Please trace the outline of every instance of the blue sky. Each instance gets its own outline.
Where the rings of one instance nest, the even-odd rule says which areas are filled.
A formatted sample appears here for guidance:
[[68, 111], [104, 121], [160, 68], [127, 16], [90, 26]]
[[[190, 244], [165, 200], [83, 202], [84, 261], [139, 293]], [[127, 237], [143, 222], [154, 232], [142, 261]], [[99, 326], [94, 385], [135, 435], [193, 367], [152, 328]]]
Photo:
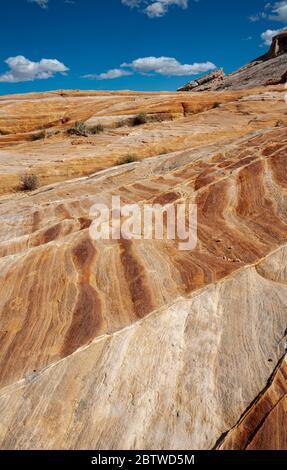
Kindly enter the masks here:
[[287, 1], [283, 1], [243, 0], [237, 1], [221, 0], [1, 0], [0, 53], [0, 94], [61, 89], [97, 89], [172, 90], [218, 65], [229, 72], [264, 53], [273, 33], [287, 26]]

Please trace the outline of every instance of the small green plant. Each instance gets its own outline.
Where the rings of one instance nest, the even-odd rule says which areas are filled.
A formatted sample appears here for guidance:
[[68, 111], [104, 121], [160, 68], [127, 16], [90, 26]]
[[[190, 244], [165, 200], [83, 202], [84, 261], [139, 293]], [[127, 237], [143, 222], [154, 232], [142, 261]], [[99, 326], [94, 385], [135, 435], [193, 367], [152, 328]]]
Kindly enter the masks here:
[[98, 124], [94, 127], [88, 128], [84, 122], [76, 122], [74, 126], [74, 127], [71, 128], [67, 130], [68, 135], [74, 135], [78, 136], [87, 137], [88, 135], [99, 134], [103, 132], [104, 132], [104, 128], [102, 124]]
[[41, 131], [41, 132], [32, 135], [31, 138], [32, 141], [36, 141], [44, 139], [46, 136], [46, 135], [45, 131]]
[[23, 191], [32, 191], [38, 188], [38, 179], [36, 175], [25, 175], [21, 177], [20, 182], [20, 190]]
[[88, 132], [91, 134], [99, 134], [104, 132], [104, 126], [101, 124], [97, 124], [97, 125], [91, 128], [89, 128]]
[[85, 123], [81, 122], [76, 122], [74, 126], [74, 127], [71, 128], [67, 130], [68, 135], [74, 135], [78, 136], [87, 137], [88, 133]]
[[132, 123], [133, 126], [139, 126], [144, 124], [147, 123], [147, 117], [146, 113], [141, 113], [139, 114], [133, 118]]
[[215, 102], [213, 105], [213, 109], [219, 108], [221, 105], [221, 103], [219, 102]]
[[118, 165], [122, 165], [132, 163], [138, 161], [138, 157], [136, 155], [130, 154], [129, 154], [118, 161]]

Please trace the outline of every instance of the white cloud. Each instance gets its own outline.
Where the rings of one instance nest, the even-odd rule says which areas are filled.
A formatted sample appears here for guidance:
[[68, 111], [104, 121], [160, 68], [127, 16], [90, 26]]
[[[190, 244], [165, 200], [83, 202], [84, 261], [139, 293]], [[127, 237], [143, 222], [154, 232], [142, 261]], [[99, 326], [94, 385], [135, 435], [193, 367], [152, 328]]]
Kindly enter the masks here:
[[142, 75], [154, 75], [156, 74], [164, 76], [186, 76], [197, 75], [210, 70], [214, 70], [217, 67], [211, 62], [188, 64], [182, 64], [174, 58], [170, 57], [154, 57], [149, 57], [139, 58], [129, 63], [125, 63], [121, 64], [120, 68], [113, 69], [100, 74], [90, 74], [82, 76], [82, 78], [101, 80], [113, 79], [125, 76], [129, 76], [138, 73]]
[[129, 64], [125, 63], [120, 66], [123, 67], [130, 67], [134, 71], [141, 74], [158, 74], [168, 76], [181, 76], [196, 75], [200, 73], [215, 69], [217, 67], [211, 62], [188, 64], [182, 64], [174, 58], [161, 56], [163, 57], [150, 57], [140, 58], [135, 60]]
[[265, 12], [261, 12], [254, 15], [251, 15], [249, 18], [251, 22], [256, 22], [262, 20], [260, 19], [264, 19], [267, 18], [267, 14]]
[[265, 45], [269, 46], [273, 43], [272, 42], [273, 37], [280, 33], [280, 32], [284, 30], [284, 27], [283, 29], [273, 30], [269, 29], [262, 33], [261, 36], [262, 39]]
[[49, 0], [28, 0], [30, 4], [31, 3], [35, 3], [39, 5], [40, 7], [44, 9], [48, 7]]
[[36, 79], [47, 79], [53, 77], [57, 73], [65, 74], [69, 69], [61, 62], [55, 59], [42, 59], [38, 62], [33, 62], [21, 55], [15, 57], [11, 57], [5, 60], [5, 62], [8, 66], [9, 70], [2, 74], [0, 74], [0, 82], [16, 83], [21, 82], [32, 81]]
[[[270, 2], [265, 5], [264, 10], [250, 17], [251, 22], [263, 20], [268, 21], [287, 22], [287, 0], [283, 1], [277, 1], [272, 3]], [[272, 38], [279, 33], [287, 29], [287, 26], [279, 29], [274, 30], [272, 29], [268, 29], [261, 34], [261, 38], [263, 41], [263, 45], [271, 46], [272, 42]]]
[[155, 2], [153, 2], [149, 5], [147, 7], [144, 11], [150, 18], [160, 17], [165, 15], [168, 11], [169, 7], [175, 5], [183, 9], [186, 9], [188, 5], [188, 1], [186, 0], [159, 0]]
[[272, 14], [269, 15], [269, 19], [275, 21], [283, 22], [287, 22], [287, 1], [279, 1], [281, 2], [276, 2], [272, 8]]
[[134, 74], [130, 71], [119, 69], [112, 69], [108, 71], [100, 74], [88, 74], [81, 77], [83, 78], [90, 79], [103, 80], [120, 78], [120, 77], [133, 75]]
[[138, 8], [142, 10], [145, 14], [151, 18], [156, 18], [164, 16], [168, 12], [169, 8], [173, 6], [177, 6], [183, 9], [187, 9], [189, 0], [121, 0], [123, 4], [132, 8]]
[[250, 20], [253, 22], [261, 20], [266, 20], [282, 22], [287, 22], [287, 0], [283, 0], [285, 1], [277, 1], [274, 3], [267, 3], [264, 8], [264, 11], [262, 11], [254, 15], [250, 16]]

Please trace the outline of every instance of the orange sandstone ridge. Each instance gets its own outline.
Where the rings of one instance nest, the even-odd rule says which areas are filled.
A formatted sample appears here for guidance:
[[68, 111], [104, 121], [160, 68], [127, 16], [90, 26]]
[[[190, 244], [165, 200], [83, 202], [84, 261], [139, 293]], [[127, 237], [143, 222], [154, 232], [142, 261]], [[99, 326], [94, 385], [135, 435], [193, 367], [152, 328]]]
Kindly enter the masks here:
[[[255, 449], [270, 448], [287, 449], [286, 424], [287, 244], [287, 110], [284, 85], [245, 90], [198, 93], [83, 92], [69, 91], [0, 97], [0, 336], [0, 449]], [[195, 250], [181, 252], [173, 240], [109, 240], [93, 241], [90, 237], [90, 208], [95, 202], [108, 203], [113, 195], [119, 195], [125, 203], [162, 203], [172, 201], [196, 203], [198, 208], [198, 243]], [[38, 178], [39, 188], [31, 192], [19, 192], [19, 181], [25, 172]], [[72, 136], [69, 131], [78, 122], [83, 122], [87, 133]], [[138, 113], [145, 113], [147, 122], [136, 127], [130, 124]], [[119, 165], [129, 154], [136, 157], [132, 163]], [[92, 134], [88, 131], [103, 125], [100, 133]]]

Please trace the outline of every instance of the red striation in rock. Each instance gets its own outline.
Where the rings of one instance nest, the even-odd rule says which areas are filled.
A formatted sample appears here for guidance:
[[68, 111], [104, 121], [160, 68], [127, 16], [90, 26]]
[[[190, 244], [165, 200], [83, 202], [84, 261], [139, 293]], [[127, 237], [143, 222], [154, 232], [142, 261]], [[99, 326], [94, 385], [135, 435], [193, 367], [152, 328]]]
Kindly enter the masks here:
[[[0, 203], [0, 446], [4, 449], [211, 449], [229, 430], [233, 447], [285, 447], [282, 419], [285, 415], [284, 381], [285, 366], [269, 381], [270, 398], [263, 400], [268, 381], [285, 350], [287, 314], [287, 121], [284, 86], [244, 91], [197, 94], [156, 94], [72, 92], [0, 98], [0, 107], [10, 113], [10, 142], [1, 137], [0, 167], [3, 192]], [[96, 203], [110, 204], [114, 195], [120, 196], [122, 203], [196, 203], [198, 210], [198, 242], [194, 250], [180, 251], [177, 240], [93, 240], [89, 231], [92, 221], [91, 207]], [[92, 127], [105, 117], [110, 126], [99, 135], [78, 138], [66, 132], [65, 112]], [[172, 120], [153, 120], [140, 126], [115, 125], [125, 109], [126, 114], [146, 110], [151, 114], [172, 111]], [[11, 191], [10, 176], [16, 177], [27, 166], [42, 182], [34, 192]], [[54, 129], [56, 134], [29, 143], [26, 137], [48, 123], [56, 114], [61, 121]], [[240, 433], [240, 419], [248, 410], [252, 413], [248, 427]], [[264, 404], [256, 411], [259, 395]], [[130, 158], [130, 151], [136, 152], [136, 158]], [[31, 116], [25, 119], [27, 108]]]
[[264, 390], [244, 415], [237, 426], [228, 433], [219, 447], [220, 450], [287, 450], [287, 429], [286, 425], [287, 419], [287, 362], [285, 357], [279, 364]]

